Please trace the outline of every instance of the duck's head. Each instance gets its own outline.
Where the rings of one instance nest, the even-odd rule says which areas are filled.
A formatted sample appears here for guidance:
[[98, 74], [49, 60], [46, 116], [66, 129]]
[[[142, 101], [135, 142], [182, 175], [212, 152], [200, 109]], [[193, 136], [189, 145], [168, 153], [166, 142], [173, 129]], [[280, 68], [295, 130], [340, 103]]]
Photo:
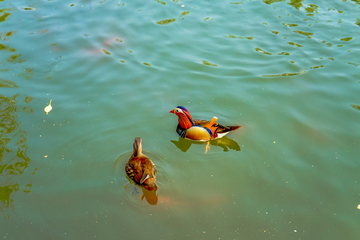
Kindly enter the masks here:
[[174, 109], [170, 111], [169, 112], [177, 115], [178, 117], [179, 124], [182, 128], [187, 129], [195, 125], [193, 120], [189, 112], [186, 108], [182, 106], [179, 106]]

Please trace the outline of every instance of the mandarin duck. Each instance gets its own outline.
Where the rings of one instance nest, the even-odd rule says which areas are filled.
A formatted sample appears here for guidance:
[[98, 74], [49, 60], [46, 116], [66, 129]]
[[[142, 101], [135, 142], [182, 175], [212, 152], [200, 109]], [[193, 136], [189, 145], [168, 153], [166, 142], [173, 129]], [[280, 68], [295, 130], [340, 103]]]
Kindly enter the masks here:
[[154, 163], [146, 156], [142, 152], [142, 141], [140, 137], [136, 137], [133, 144], [133, 153], [125, 166], [125, 170], [128, 177], [134, 181], [137, 184], [143, 187], [149, 191], [157, 191], [156, 179], [155, 174], [156, 176], [156, 169]]
[[178, 115], [178, 123], [176, 131], [180, 137], [191, 140], [198, 141], [207, 142], [205, 154], [209, 148], [209, 144], [210, 140], [221, 138], [227, 134], [231, 131], [236, 130], [242, 126], [227, 126], [221, 125], [217, 123], [217, 117], [213, 117], [210, 121], [198, 119], [192, 119], [192, 118], [189, 112], [184, 106], [179, 106], [169, 112]]

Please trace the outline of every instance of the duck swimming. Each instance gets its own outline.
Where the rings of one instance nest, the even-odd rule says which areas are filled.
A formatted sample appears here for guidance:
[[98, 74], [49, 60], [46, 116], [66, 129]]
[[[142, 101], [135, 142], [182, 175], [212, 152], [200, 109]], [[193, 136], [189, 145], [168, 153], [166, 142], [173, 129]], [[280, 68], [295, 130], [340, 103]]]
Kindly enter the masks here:
[[158, 187], [157, 188], [156, 181], [156, 171], [155, 164], [146, 156], [142, 152], [142, 141], [140, 137], [136, 137], [133, 144], [133, 154], [125, 165], [125, 169], [127, 176], [131, 179], [137, 184], [143, 187], [149, 191], [156, 191]]
[[180, 137], [191, 140], [198, 141], [207, 142], [206, 151], [207, 152], [209, 148], [209, 141], [220, 138], [224, 136], [230, 132], [242, 127], [237, 125], [233, 126], [227, 126], [221, 125], [217, 123], [217, 117], [213, 117], [210, 121], [206, 120], [196, 119], [192, 119], [192, 118], [189, 112], [184, 106], [179, 106], [169, 112], [178, 116], [178, 123], [176, 131]]

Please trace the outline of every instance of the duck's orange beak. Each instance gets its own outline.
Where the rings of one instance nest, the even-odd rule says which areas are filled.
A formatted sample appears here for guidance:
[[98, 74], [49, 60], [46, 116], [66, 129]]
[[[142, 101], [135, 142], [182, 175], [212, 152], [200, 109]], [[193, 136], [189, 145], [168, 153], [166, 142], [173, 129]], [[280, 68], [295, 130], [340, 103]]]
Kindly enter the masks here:
[[171, 113], [175, 114], [174, 109], [170, 111], [168, 112]]

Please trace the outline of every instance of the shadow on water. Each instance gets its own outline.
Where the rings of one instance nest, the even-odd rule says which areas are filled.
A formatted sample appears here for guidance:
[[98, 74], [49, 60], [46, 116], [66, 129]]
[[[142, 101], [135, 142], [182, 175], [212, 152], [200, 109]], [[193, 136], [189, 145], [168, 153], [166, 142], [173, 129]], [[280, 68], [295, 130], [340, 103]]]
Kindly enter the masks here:
[[[231, 139], [226, 136], [223, 137], [215, 140], [211, 140], [210, 143], [211, 146], [217, 146], [223, 148], [223, 151], [226, 152], [230, 150], [241, 151], [241, 149], [238, 143], [235, 141]], [[183, 152], [184, 152], [188, 151], [192, 144], [200, 144], [204, 145], [207, 143], [202, 142], [198, 142], [189, 140], [179, 137], [179, 140], [177, 141], [171, 140], [172, 143]]]
[[[2, 179], [0, 186], [0, 213], [4, 213], [8, 210], [15, 210], [14, 198], [15, 192], [19, 191], [20, 187], [16, 180], [16, 176], [22, 175], [29, 166], [31, 160], [27, 155], [26, 132], [20, 128], [20, 124], [17, 120], [18, 106], [16, 106], [18, 93], [10, 98], [0, 94], [0, 170], [0, 175]], [[24, 193], [31, 193], [32, 181], [30, 180], [23, 190]], [[33, 111], [28, 111], [30, 107], [23, 107], [20, 111], [31, 113]], [[33, 98], [27, 97], [24, 102], [27, 103]], [[33, 173], [35, 175], [36, 168]], [[9, 218], [10, 214], [6, 217]]]

